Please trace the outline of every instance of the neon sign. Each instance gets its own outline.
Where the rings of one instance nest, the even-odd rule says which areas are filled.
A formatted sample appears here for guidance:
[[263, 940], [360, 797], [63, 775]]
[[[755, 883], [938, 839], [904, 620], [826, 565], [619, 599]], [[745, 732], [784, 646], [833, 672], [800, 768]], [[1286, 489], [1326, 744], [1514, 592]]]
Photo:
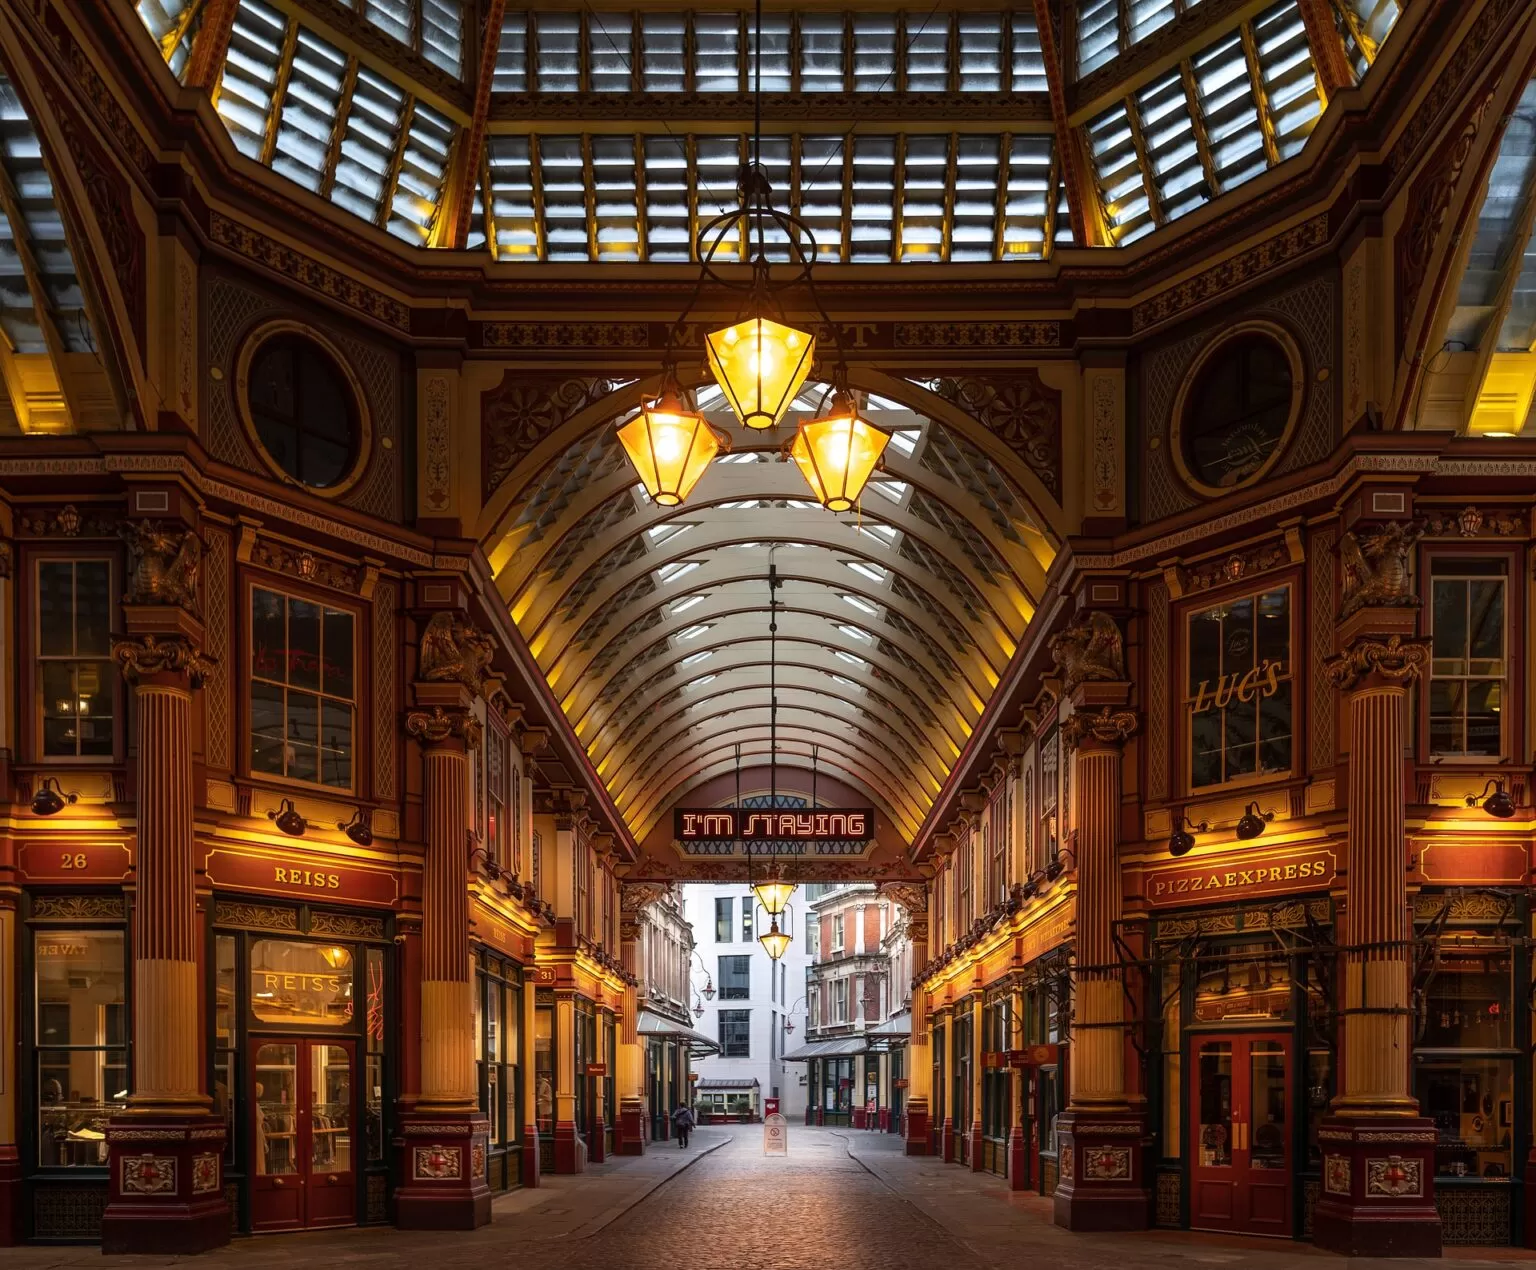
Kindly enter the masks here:
[[676, 808], [674, 812], [674, 837], [681, 841], [743, 840], [748, 841], [829, 841], [868, 840], [874, 836], [874, 811], [868, 808], [833, 811], [760, 810], [725, 808]]

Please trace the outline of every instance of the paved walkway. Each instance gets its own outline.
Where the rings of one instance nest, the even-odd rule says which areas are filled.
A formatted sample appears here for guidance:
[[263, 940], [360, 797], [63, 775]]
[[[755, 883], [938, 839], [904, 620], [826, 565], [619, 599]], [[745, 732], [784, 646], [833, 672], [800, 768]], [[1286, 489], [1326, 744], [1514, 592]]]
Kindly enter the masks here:
[[[491, 1225], [471, 1233], [426, 1233], [377, 1228], [241, 1238], [225, 1249], [190, 1261], [199, 1270], [289, 1270], [296, 1266], [367, 1266], [368, 1270], [476, 1270], [503, 1264], [522, 1270], [1006, 1270], [1096, 1270], [1101, 1267], [1164, 1270], [1325, 1270], [1336, 1259], [1303, 1244], [1164, 1231], [1115, 1236], [1075, 1236], [1052, 1225], [1048, 1202], [1037, 1196], [1012, 1194], [1000, 1180], [928, 1159], [905, 1157], [894, 1135], [791, 1126], [788, 1157], [763, 1157], [759, 1127], [702, 1128], [686, 1152], [664, 1143], [641, 1158], [614, 1160], [577, 1178], [547, 1178], [545, 1187], [499, 1197]], [[98, 1249], [29, 1247], [0, 1252], [2, 1270], [68, 1270], [104, 1264]], [[1536, 1255], [1510, 1249], [1459, 1253], [1442, 1261], [1393, 1261], [1390, 1266], [1463, 1270], [1536, 1260]], [[116, 1258], [109, 1265], [164, 1266], [176, 1258]]]

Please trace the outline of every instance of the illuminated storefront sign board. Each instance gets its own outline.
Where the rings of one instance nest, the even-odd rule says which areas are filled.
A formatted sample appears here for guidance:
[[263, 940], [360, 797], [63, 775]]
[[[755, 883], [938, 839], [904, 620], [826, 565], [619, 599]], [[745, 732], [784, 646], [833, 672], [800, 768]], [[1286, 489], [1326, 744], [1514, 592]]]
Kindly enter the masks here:
[[745, 840], [824, 841], [868, 840], [874, 836], [874, 810], [866, 808], [831, 811], [801, 811], [705, 808], [679, 808], [674, 810], [674, 836], [681, 841]]
[[1153, 870], [1146, 877], [1144, 890], [1147, 900], [1155, 906], [1197, 902], [1206, 898], [1264, 895], [1326, 888], [1336, 879], [1337, 863], [1332, 851], [1320, 850], [1277, 858], [1245, 859], [1240, 863], [1229, 859], [1216, 858], [1172, 868]]

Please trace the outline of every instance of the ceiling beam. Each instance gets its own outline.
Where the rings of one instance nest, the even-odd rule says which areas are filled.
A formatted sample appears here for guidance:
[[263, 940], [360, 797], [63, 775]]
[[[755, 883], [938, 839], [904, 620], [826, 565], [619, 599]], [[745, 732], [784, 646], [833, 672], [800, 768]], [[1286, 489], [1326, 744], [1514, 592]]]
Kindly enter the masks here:
[[1298, 7], [1303, 21], [1317, 79], [1323, 98], [1321, 105], [1324, 110], [1336, 94], [1353, 86], [1354, 78], [1342, 37], [1334, 20], [1330, 0], [1298, 0]]
[[201, 22], [197, 30], [184, 79], [185, 86], [210, 94], [221, 76], [239, 6], [239, 0], [206, 0]]
[[476, 184], [482, 168], [481, 161], [491, 103], [491, 91], [499, 48], [501, 29], [506, 0], [487, 0], [479, 56], [474, 68], [474, 97], [469, 121], [458, 136], [434, 227], [427, 245], [458, 250], [465, 246], [471, 221]]
[[[763, 136], [845, 134], [856, 128], [859, 134], [947, 133], [957, 131], [1049, 133], [1054, 121], [1048, 102], [1041, 93], [979, 97], [973, 94], [917, 93], [909, 95], [859, 94], [763, 95]], [[490, 130], [495, 133], [692, 135], [753, 134], [755, 127], [752, 98], [729, 94], [548, 93], [544, 94], [497, 94], [490, 106]]]
[[1033, 0], [1033, 4], [1048, 84], [1048, 98], [1056, 140], [1057, 159], [1065, 186], [1074, 244], [1088, 246], [1105, 246], [1102, 215], [1097, 213], [1097, 194], [1087, 176], [1086, 162], [1069, 122], [1065, 90], [1065, 73], [1049, 0]]

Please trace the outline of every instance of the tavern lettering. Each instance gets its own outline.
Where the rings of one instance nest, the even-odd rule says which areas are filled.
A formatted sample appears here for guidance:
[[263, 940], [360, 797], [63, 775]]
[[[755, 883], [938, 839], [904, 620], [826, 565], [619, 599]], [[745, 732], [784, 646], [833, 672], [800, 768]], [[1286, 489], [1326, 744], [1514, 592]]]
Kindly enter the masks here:
[[1283, 672], [1283, 663], [1267, 659], [1261, 665], [1250, 669], [1240, 676], [1236, 672], [1221, 676], [1218, 680], [1214, 691], [1210, 691], [1210, 680], [1200, 682], [1191, 710], [1198, 715], [1211, 708], [1225, 709], [1234, 698], [1241, 703], [1249, 703], [1257, 696], [1273, 696], [1279, 689], [1279, 677]]

